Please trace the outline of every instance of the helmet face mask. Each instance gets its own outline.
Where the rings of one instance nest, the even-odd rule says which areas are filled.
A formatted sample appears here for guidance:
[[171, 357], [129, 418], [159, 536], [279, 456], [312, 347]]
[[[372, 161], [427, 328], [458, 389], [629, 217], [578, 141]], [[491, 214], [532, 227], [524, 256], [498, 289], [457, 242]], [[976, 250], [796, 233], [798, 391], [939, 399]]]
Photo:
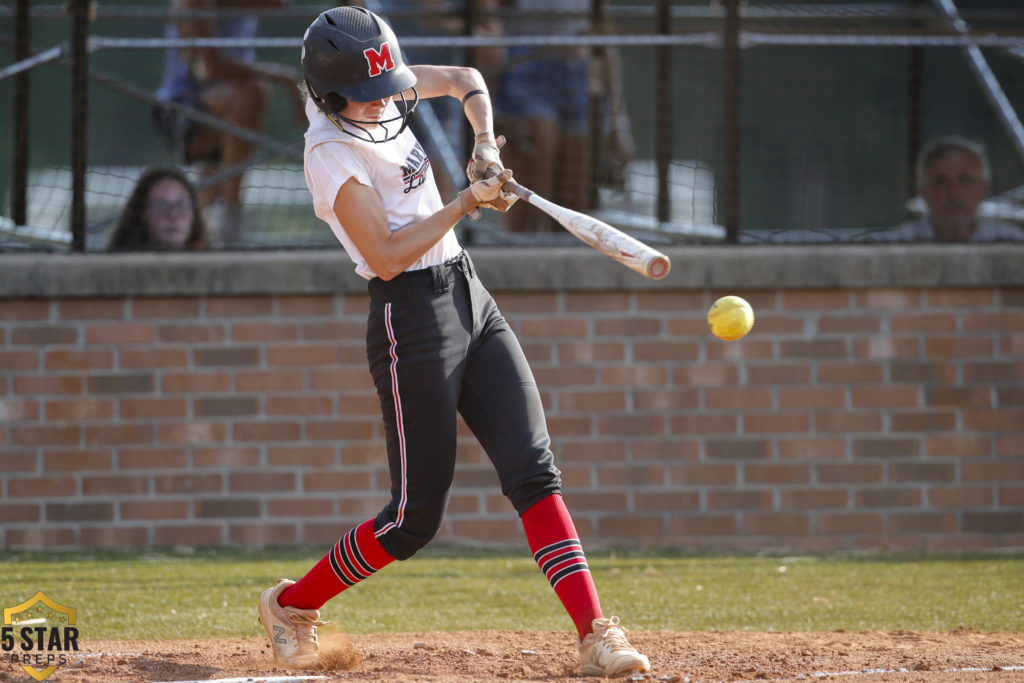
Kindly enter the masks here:
[[[307, 30], [303, 38], [301, 62], [306, 87], [315, 104], [343, 131], [372, 142], [384, 142], [395, 138], [406, 128], [418, 102], [418, 94], [415, 89], [416, 77], [404, 62], [397, 39], [389, 26], [377, 15], [361, 7], [338, 7], [321, 13]], [[379, 121], [360, 121], [347, 118], [341, 114], [348, 102], [372, 102], [401, 94], [403, 103], [398, 116]], [[366, 133], [366, 137], [343, 128], [338, 118]], [[385, 131], [383, 139], [376, 139], [368, 128], [379, 126]], [[398, 130], [391, 135], [387, 125], [402, 120]], [[415, 96], [411, 102], [405, 98], [404, 92], [411, 88]]]

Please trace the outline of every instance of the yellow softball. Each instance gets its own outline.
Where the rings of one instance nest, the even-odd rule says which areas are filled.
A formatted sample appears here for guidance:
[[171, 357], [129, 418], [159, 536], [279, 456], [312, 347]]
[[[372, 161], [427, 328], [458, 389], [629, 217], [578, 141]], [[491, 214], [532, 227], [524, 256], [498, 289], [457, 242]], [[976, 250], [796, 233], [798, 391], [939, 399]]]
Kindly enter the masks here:
[[708, 312], [707, 318], [712, 334], [721, 339], [728, 341], [737, 340], [745, 336], [752, 329], [755, 317], [752, 308], [748, 302], [741, 297], [729, 295], [718, 299], [713, 303]]

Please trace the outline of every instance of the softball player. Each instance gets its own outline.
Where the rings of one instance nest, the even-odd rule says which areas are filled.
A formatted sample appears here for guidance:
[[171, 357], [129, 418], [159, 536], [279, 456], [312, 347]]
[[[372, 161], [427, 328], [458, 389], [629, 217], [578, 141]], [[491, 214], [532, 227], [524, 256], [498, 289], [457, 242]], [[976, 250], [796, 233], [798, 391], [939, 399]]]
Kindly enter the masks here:
[[[368, 283], [370, 298], [366, 357], [381, 402], [391, 478], [391, 502], [377, 515], [352, 529], [298, 582], [283, 579], [260, 595], [259, 614], [280, 664], [304, 667], [318, 662], [319, 609], [331, 598], [396, 560], [406, 560], [430, 541], [440, 527], [455, 467], [457, 412], [481, 442], [498, 473], [502, 490], [519, 513], [532, 553], [577, 628], [583, 673], [600, 675], [649, 670], [649, 660], [630, 645], [617, 617], [604, 618], [577, 531], [560, 495], [560, 474], [554, 464], [539, 393], [523, 352], [451, 229], [461, 217], [482, 207], [505, 211], [515, 199], [500, 188], [513, 174], [502, 168], [493, 132], [490, 100], [479, 72], [472, 68], [404, 65], [396, 36], [382, 19], [361, 7], [339, 7], [320, 14], [303, 38], [302, 66], [308, 95], [305, 172], [317, 215], [328, 223]], [[419, 99], [448, 95], [459, 99], [477, 136], [468, 174], [472, 183], [447, 205], [441, 201], [426, 154], [407, 125]]]

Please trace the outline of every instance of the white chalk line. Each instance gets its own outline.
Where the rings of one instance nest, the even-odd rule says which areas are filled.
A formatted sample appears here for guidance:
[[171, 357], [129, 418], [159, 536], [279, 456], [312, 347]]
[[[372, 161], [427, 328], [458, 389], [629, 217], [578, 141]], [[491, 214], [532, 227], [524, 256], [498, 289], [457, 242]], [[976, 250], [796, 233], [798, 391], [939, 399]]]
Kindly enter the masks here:
[[802, 674], [792, 677], [796, 679], [821, 678], [836, 676], [871, 675], [897, 673], [951, 673], [1017, 671], [1024, 671], [1024, 665], [1014, 665], [1012, 666], [974, 667], [945, 669], [933, 671], [929, 670], [920, 671], [903, 667], [892, 669], [875, 668], [835, 672], [813, 672], [809, 674]]

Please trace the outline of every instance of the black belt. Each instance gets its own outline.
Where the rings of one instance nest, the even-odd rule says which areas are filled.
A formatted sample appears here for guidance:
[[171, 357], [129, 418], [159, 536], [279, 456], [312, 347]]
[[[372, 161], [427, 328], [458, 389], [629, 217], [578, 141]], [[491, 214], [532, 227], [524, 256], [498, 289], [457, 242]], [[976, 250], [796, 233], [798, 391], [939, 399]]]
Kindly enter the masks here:
[[420, 292], [429, 287], [436, 293], [448, 292], [459, 277], [471, 278], [475, 276], [475, 270], [467, 252], [463, 250], [459, 255], [441, 264], [418, 270], [406, 271], [387, 281], [377, 277], [369, 280], [368, 287], [371, 300], [384, 301], [404, 297], [416, 292]]

